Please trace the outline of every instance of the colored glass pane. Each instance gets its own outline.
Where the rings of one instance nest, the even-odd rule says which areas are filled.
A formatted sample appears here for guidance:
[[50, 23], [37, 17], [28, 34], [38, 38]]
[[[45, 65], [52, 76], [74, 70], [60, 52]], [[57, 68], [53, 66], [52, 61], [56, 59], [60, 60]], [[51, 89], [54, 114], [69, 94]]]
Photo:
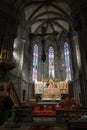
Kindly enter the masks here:
[[64, 48], [65, 61], [66, 72], [66, 76], [67, 80], [71, 80], [71, 75], [70, 62], [70, 58], [69, 47], [67, 43], [65, 41]]
[[32, 79], [33, 81], [37, 80], [37, 75], [38, 63], [38, 47], [36, 43], [33, 48], [33, 68]]
[[49, 75], [52, 75], [54, 78], [54, 50], [51, 46], [49, 49]]

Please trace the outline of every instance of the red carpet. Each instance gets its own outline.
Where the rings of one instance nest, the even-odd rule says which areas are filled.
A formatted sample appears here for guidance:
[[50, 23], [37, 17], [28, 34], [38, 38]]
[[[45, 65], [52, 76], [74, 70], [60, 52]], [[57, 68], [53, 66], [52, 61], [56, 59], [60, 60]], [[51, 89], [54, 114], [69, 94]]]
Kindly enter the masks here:
[[53, 127], [49, 126], [32, 126], [27, 130], [53, 130]]

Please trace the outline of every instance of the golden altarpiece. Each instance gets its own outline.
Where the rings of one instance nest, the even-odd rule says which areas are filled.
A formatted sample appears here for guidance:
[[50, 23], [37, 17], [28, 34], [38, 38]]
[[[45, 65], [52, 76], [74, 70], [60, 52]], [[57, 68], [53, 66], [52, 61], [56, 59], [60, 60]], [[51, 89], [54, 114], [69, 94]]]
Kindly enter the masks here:
[[43, 79], [42, 82], [40, 82], [36, 81], [35, 84], [35, 94], [40, 94], [41, 96], [41, 100], [60, 100], [63, 93], [64, 94], [68, 94], [68, 81], [67, 80], [63, 81], [61, 81], [58, 79], [53, 79], [53, 77], [51, 76], [47, 79]]

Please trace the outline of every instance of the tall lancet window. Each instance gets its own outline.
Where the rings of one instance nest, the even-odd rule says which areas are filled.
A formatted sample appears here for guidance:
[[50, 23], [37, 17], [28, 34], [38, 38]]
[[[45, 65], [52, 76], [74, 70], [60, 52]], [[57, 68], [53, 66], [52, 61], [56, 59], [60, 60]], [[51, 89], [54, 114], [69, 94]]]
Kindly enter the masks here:
[[38, 64], [38, 47], [36, 43], [33, 48], [33, 67], [32, 80], [33, 81], [37, 80], [37, 76]]
[[71, 80], [71, 74], [70, 61], [70, 57], [69, 46], [66, 41], [64, 45], [64, 50], [65, 60], [65, 64], [66, 72], [66, 76], [67, 80]]
[[53, 47], [50, 47], [49, 50], [49, 76], [52, 75], [53, 79], [55, 75], [54, 72], [54, 51]]

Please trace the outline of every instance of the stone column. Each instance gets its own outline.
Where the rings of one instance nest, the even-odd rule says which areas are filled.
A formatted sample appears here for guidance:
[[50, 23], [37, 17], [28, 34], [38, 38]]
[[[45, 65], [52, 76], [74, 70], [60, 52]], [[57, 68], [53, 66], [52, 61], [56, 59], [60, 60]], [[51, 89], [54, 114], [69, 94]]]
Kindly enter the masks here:
[[[7, 60], [10, 59], [8, 60], [12, 60], [13, 44], [14, 38], [15, 38], [17, 33], [18, 19], [17, 12], [15, 12], [15, 10], [9, 7], [7, 6], [9, 5], [5, 5], [5, 3], [3, 4], [2, 2], [0, 5], [0, 58], [5, 57], [3, 58], [7, 58]], [[5, 79], [3, 80], [7, 79], [6, 74], [9, 70], [10, 69], [7, 69], [3, 68], [7, 66], [2, 67], [4, 66], [1, 67], [0, 65], [0, 79]]]
[[77, 14], [75, 14], [73, 18], [74, 18], [74, 25], [75, 25], [74, 27], [75, 29], [78, 33], [79, 46], [80, 50], [81, 60], [81, 66], [79, 70], [79, 75], [80, 83], [81, 95], [80, 93], [81, 97], [81, 101], [83, 106], [87, 106], [87, 66], [86, 68], [87, 64], [87, 53], [86, 55], [87, 51], [87, 7], [84, 7], [80, 9]]
[[73, 38], [74, 50], [74, 59], [75, 63], [74, 61], [75, 65], [74, 63], [75, 69], [74, 73], [75, 71], [74, 76], [73, 84], [74, 96], [75, 100], [78, 105], [81, 105], [80, 96], [81, 92], [80, 85], [79, 72], [79, 70], [81, 66], [81, 60], [79, 46], [78, 37], [77, 32], [74, 36], [73, 34]]

